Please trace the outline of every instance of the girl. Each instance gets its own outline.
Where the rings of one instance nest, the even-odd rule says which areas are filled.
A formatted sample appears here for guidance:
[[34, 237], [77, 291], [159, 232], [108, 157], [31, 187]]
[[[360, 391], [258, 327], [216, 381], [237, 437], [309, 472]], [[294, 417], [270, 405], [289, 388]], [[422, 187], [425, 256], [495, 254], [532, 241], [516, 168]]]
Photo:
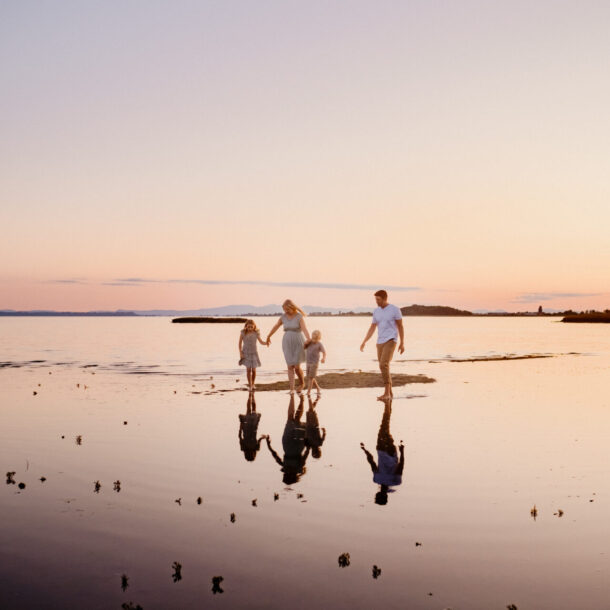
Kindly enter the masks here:
[[262, 366], [257, 351], [257, 341], [264, 345], [268, 345], [260, 338], [260, 333], [253, 320], [247, 320], [243, 329], [240, 333], [239, 343], [238, 345], [240, 357], [239, 364], [246, 366], [248, 386], [250, 392], [255, 390], [256, 367]]
[[295, 373], [299, 380], [301, 385], [298, 391], [300, 394], [304, 386], [304, 378], [301, 363], [305, 362], [304, 339], [310, 340], [310, 336], [304, 321], [305, 312], [296, 305], [291, 300], [287, 299], [282, 306], [284, 313], [279, 319], [270, 332], [267, 337], [266, 344], [270, 346], [270, 338], [276, 332], [279, 327], [283, 325], [284, 331], [282, 346], [286, 362], [290, 389], [290, 393], [294, 395], [295, 389]]

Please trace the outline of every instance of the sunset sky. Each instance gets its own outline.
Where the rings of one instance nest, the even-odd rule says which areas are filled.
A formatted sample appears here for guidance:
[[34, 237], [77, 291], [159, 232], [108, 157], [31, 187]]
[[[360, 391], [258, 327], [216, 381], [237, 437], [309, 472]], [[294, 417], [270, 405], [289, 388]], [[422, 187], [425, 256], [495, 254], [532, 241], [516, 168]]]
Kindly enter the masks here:
[[34, 2], [0, 3], [0, 111], [0, 309], [188, 309], [243, 303], [262, 305], [292, 298], [300, 304], [345, 307], [371, 305], [373, 288], [388, 287], [395, 304], [440, 304], [473, 309], [610, 308], [610, 35], [610, 4], [606, 1], [334, 1], [178, 1]]

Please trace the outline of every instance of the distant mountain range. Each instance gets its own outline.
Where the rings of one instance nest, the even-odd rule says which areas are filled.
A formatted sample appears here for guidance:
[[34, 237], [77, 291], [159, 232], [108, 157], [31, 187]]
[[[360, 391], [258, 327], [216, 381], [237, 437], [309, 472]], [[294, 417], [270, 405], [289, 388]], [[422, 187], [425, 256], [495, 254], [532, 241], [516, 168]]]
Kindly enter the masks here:
[[[143, 310], [129, 310], [74, 312], [66, 311], [41, 310], [19, 311], [7, 309], [0, 311], [0, 316], [64, 316], [68, 317], [85, 316], [95, 317], [148, 316], [165, 316], [169, 317], [184, 316], [261, 316], [279, 315], [283, 312], [280, 304], [271, 304], [263, 306], [257, 306], [242, 304], [211, 308], [205, 308], [190, 310], [159, 309]], [[479, 309], [473, 312], [440, 305], [413, 305], [400, 308], [404, 316], [470, 316], [474, 315], [495, 316], [536, 315], [533, 312], [510, 313], [505, 311], [492, 311]], [[339, 308], [305, 305], [302, 309], [309, 314], [320, 315], [324, 314], [333, 315], [366, 315], [372, 313], [374, 307]], [[547, 309], [543, 315], [553, 315], [561, 313], [573, 313]]]

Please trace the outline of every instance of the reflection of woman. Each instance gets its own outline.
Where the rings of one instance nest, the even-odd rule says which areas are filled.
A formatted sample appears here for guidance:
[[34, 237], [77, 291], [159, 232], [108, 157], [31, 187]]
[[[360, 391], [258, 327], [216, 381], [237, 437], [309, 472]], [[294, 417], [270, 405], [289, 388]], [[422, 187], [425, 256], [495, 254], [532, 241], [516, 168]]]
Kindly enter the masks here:
[[399, 445], [400, 458], [398, 458], [398, 451], [390, 432], [391, 400], [386, 401], [381, 423], [378, 434], [377, 447], [378, 462], [376, 463], [371, 453], [365, 447], [363, 442], [360, 445], [365, 454], [373, 472], [373, 481], [381, 486], [375, 497], [375, 503], [382, 505], [387, 504], [388, 497], [389, 487], [401, 485], [404, 466], [404, 445], [401, 440]]
[[298, 392], [301, 392], [304, 386], [304, 378], [301, 365], [305, 360], [304, 342], [303, 333], [306, 340], [310, 341], [310, 336], [305, 323], [304, 318], [306, 314], [297, 306], [292, 301], [288, 299], [282, 305], [284, 312], [267, 336], [266, 344], [270, 346], [270, 338], [277, 331], [279, 327], [283, 325], [284, 331], [282, 346], [287, 366], [288, 376], [290, 387], [290, 393], [294, 393], [295, 389], [295, 383], [294, 378], [296, 373], [301, 385]]
[[262, 436], [257, 440], [257, 429], [261, 418], [261, 414], [256, 412], [256, 407], [254, 394], [249, 394], [247, 402], [247, 409], [246, 414], [239, 414], [240, 426], [238, 436], [240, 443], [240, 447], [244, 454], [246, 461], [254, 461], [261, 444]]
[[282, 467], [283, 477], [283, 482], [288, 485], [295, 483], [300, 479], [301, 475], [306, 472], [305, 463], [310, 451], [305, 445], [305, 429], [300, 419], [303, 413], [303, 397], [301, 397], [296, 413], [294, 395], [291, 395], [288, 411], [287, 419], [282, 439], [282, 443], [284, 454], [283, 459], [272, 449], [270, 437], [267, 434], [266, 439], [269, 450], [276, 461]]
[[309, 408], [306, 414], [305, 445], [311, 449], [312, 457], [317, 459], [321, 457], [321, 447], [326, 437], [326, 429], [324, 428], [320, 429], [317, 412], [315, 408], [319, 400], [319, 398], [313, 401], [309, 397]]

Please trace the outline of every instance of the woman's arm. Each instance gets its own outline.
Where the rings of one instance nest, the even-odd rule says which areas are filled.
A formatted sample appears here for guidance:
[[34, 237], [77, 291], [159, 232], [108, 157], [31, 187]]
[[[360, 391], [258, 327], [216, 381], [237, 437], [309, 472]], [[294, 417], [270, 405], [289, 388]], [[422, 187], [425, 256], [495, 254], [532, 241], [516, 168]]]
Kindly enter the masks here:
[[303, 317], [301, 317], [299, 321], [300, 327], [305, 336], [306, 341], [310, 341], [311, 339]]
[[279, 456], [273, 449], [270, 442], [270, 438], [267, 434], [266, 436], [266, 440], [267, 446], [272, 455], [277, 463], [281, 466], [283, 467], [283, 462]]
[[266, 340], [266, 344], [269, 345], [271, 336], [273, 335], [282, 324], [282, 322], [281, 318], [280, 318], [269, 333]]

